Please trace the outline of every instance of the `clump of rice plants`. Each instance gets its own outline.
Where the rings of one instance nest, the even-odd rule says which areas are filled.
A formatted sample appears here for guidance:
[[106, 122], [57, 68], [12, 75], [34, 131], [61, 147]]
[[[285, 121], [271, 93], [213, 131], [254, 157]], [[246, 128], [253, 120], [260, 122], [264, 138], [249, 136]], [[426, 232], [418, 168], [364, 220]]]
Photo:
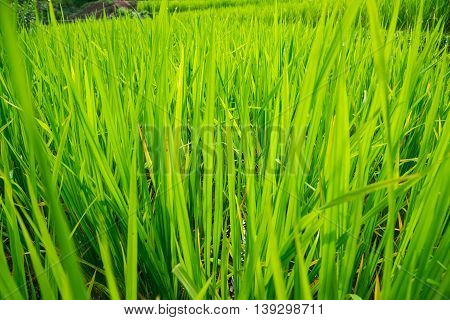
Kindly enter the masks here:
[[448, 43], [444, 18], [424, 25], [421, 4], [412, 27], [399, 28], [397, 22], [402, 13], [399, 0], [388, 10], [379, 11], [375, 0], [360, 1], [344, 7], [331, 3], [321, 4], [319, 18], [291, 17], [275, 3], [260, 10], [248, 7], [170, 14], [165, 0], [154, 20], [127, 17], [62, 24], [56, 22], [17, 32], [13, 7], [0, 0], [0, 299], [448, 299], [450, 295], [449, 162], [450, 126], [447, 121], [449, 104]]

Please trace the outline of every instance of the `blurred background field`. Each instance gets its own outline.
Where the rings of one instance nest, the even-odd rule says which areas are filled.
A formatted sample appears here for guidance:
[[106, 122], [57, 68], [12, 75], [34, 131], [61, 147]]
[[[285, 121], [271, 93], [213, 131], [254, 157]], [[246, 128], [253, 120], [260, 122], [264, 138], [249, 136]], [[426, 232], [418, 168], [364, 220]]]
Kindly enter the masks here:
[[[108, 16], [120, 14], [130, 11], [141, 17], [153, 17], [159, 10], [161, 0], [106, 0], [102, 1], [84, 0], [53, 0], [58, 19], [70, 20], [84, 18], [91, 16], [102, 16], [104, 7]], [[169, 13], [224, 8], [235, 8], [243, 13], [265, 6], [272, 6], [275, 1], [271, 0], [168, 0], [168, 7]], [[304, 17], [317, 20], [324, 0], [277, 0], [279, 8], [286, 15], [290, 15], [297, 18]], [[446, 33], [449, 29], [450, 13], [448, 1], [444, 0], [435, 0], [433, 1], [424, 1], [423, 16], [423, 22], [427, 25], [434, 25], [440, 17], [444, 20]], [[21, 22], [26, 25], [35, 18], [36, 7], [43, 21], [48, 21], [48, 2], [40, 0], [18, 0], [17, 4]], [[414, 25], [421, 0], [402, 0], [398, 20], [399, 27], [408, 28]], [[388, 0], [377, 1], [384, 24], [388, 23], [387, 15], [392, 12], [394, 1]], [[348, 5], [352, 5], [353, 0], [335, 0], [332, 4], [344, 8]], [[365, 15], [364, 11], [360, 14]]]

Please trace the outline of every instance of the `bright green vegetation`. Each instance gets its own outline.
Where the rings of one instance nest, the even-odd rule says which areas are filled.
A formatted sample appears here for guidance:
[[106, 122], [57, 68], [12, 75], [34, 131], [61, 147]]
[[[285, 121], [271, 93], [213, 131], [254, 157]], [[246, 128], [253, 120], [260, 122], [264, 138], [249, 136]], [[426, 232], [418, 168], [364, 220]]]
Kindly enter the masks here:
[[[434, 25], [441, 19], [447, 33], [450, 29], [450, 13], [447, 0], [422, 1], [416, 0], [401, 0], [396, 24], [398, 28], [411, 28], [415, 25], [420, 9], [422, 2], [422, 19], [423, 23]], [[187, 11], [192, 13], [198, 10], [216, 10], [225, 8], [229, 9], [233, 8], [241, 13], [248, 13], [248, 11], [254, 11], [260, 16], [261, 10], [270, 9], [271, 18], [273, 15], [274, 0], [168, 0], [168, 12], [178, 12], [178, 13]], [[353, 6], [353, 0], [333, 0], [333, 5], [331, 9], [328, 0], [277, 0], [278, 10], [279, 14], [283, 14], [285, 18], [300, 19], [315, 23], [320, 17], [322, 10], [328, 8], [328, 10], [337, 9], [342, 14], [345, 10], [349, 2]], [[377, 6], [380, 12], [380, 21], [383, 26], [387, 26], [391, 20], [391, 15], [394, 8], [395, 1], [391, 0], [377, 0]], [[141, 12], [147, 12], [151, 15], [157, 14], [159, 10], [161, 0], [141, 0], [137, 2], [137, 10]], [[358, 11], [359, 19], [363, 22], [368, 20], [367, 11], [364, 7], [360, 7]]]
[[107, 298], [306, 299], [446, 299], [450, 298], [449, 161], [450, 126], [447, 121], [449, 104], [448, 41], [442, 18], [424, 26], [420, 9], [411, 27], [399, 28], [396, 18], [404, 13], [396, 6], [380, 13], [374, 0], [354, 1], [346, 8], [322, 5], [319, 21], [286, 14], [274, 4], [167, 14], [165, 3], [156, 19], [125, 18], [36, 27], [17, 36], [10, 6], [0, 0], [0, 244], [0, 299]]
[[[255, 4], [268, 3], [270, 0], [215, 0], [217, 1], [209, 0], [173, 0], [168, 2], [168, 10], [171, 12], [175, 11], [179, 12], [184, 11], [193, 11], [201, 9], [216, 8], [226, 7], [233, 6], [240, 6], [250, 4]], [[160, 7], [161, 1], [155, 0], [144, 1], [137, 1], [137, 10], [147, 10], [151, 12], [158, 12]]]

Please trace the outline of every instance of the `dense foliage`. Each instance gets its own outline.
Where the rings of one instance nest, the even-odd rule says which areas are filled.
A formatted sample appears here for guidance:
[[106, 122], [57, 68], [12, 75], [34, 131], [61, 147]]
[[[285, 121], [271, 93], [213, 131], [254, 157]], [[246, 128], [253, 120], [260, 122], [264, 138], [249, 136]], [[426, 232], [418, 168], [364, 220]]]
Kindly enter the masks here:
[[342, 7], [338, 1], [322, 5], [306, 16], [303, 2], [263, 3], [169, 13], [166, 1], [155, 19], [119, 18], [37, 26], [29, 31], [15, 32], [12, 7], [0, 2], [0, 298], [33, 299], [109, 298], [306, 299], [418, 299], [446, 299], [450, 298], [449, 161], [450, 126], [447, 121], [449, 103], [448, 42], [443, 17], [422, 23], [427, 0], [410, 22], [402, 27], [398, 18], [406, 15], [398, 0], [389, 10], [369, 0]]

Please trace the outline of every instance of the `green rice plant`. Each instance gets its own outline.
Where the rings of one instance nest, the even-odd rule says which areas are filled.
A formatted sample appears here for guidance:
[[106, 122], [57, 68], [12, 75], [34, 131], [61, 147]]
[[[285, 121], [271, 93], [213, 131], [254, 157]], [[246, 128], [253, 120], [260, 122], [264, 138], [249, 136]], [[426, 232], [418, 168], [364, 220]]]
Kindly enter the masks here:
[[415, 1], [414, 23], [404, 23], [405, 9], [402, 0], [385, 7], [375, 0], [309, 3], [310, 15], [295, 14], [307, 10], [303, 2], [289, 1], [172, 12], [169, 2], [163, 0], [154, 19], [141, 19], [130, 16], [59, 24], [53, 15], [50, 24], [17, 31], [13, 5], [0, 1], [0, 299], [448, 299], [450, 291], [449, 173], [449, 59], [445, 12], [432, 22], [425, 18], [432, 5], [427, 1]]

